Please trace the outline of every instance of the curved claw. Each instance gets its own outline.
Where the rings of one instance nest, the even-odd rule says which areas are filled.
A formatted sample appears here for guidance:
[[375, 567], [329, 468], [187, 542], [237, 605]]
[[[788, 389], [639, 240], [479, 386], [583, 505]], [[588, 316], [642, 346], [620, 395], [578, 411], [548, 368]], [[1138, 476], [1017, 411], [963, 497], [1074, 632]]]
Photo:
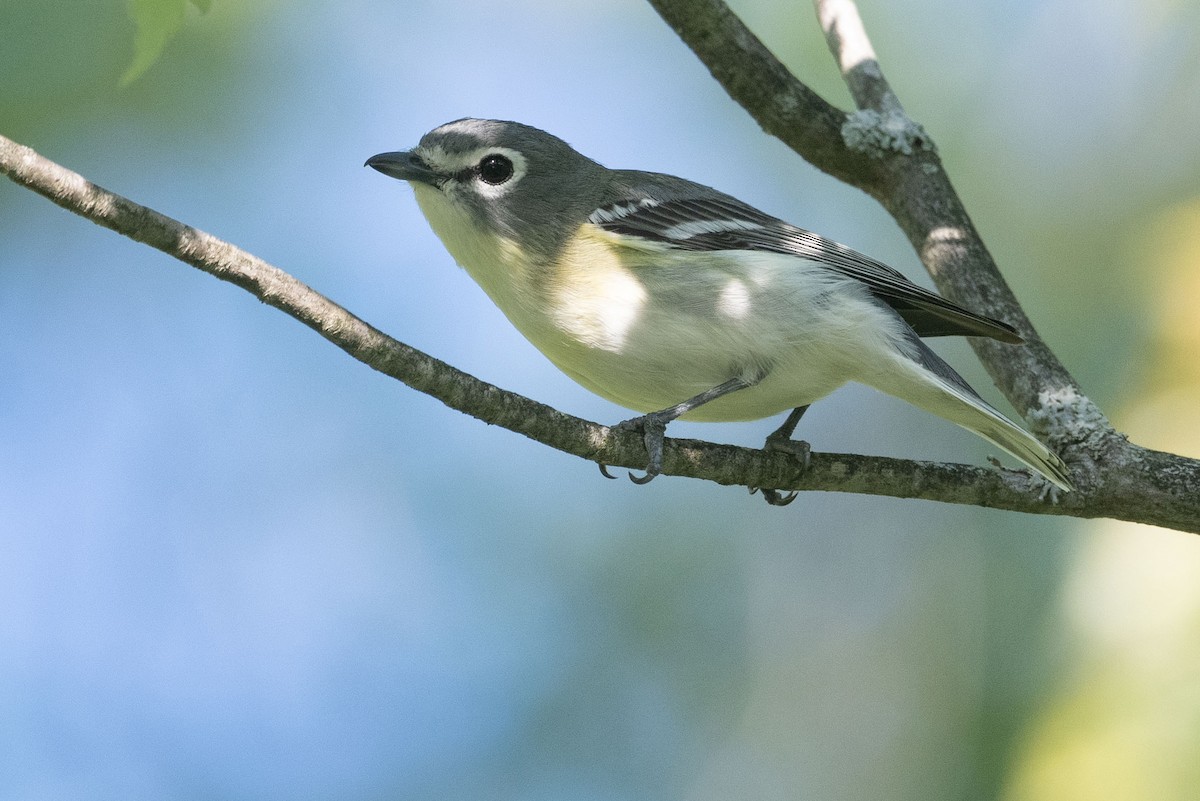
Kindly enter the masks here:
[[599, 470], [604, 477], [611, 480], [616, 480], [618, 477], [613, 475], [608, 472], [608, 466], [603, 463], [598, 463]]
[[648, 468], [645, 474], [641, 476], [637, 476], [631, 471], [628, 472], [629, 478], [634, 484], [643, 485], [648, 483], [656, 477], [659, 473]]
[[799, 493], [795, 491], [791, 491], [786, 495], [782, 495], [776, 490], [763, 490], [763, 497], [769, 505], [780, 507], [786, 506], [793, 502]]
[[751, 495], [761, 492], [764, 500], [770, 505], [779, 507], [786, 506], [793, 502], [799, 494], [797, 491], [791, 491], [786, 495], [781, 495], [778, 490], [751, 486], [748, 488]]

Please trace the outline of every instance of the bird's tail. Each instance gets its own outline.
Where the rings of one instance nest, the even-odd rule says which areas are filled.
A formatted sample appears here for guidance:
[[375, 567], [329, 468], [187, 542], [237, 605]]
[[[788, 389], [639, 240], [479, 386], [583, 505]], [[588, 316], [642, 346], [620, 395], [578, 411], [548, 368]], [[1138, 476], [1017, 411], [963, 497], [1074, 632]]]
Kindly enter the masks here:
[[943, 360], [915, 336], [911, 341], [917, 351], [905, 366], [919, 373], [919, 380], [914, 382], [912, 374], [894, 383], [886, 379], [867, 381], [878, 388], [959, 425], [985, 439], [1035, 470], [1059, 488], [1070, 492], [1073, 488], [1066, 465], [1058, 455], [985, 401]]

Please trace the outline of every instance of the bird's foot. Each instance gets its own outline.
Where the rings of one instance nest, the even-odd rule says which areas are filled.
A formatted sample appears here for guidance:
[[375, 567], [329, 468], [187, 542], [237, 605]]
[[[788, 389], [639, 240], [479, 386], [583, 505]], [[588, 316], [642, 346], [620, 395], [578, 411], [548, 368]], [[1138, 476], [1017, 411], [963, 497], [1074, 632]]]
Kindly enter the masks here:
[[811, 455], [811, 445], [806, 441], [793, 439], [777, 431], [767, 437], [763, 447], [763, 451], [774, 452], [780, 452], [790, 454], [799, 460], [802, 464], [802, 469], [807, 470], [810, 465]]
[[[613, 426], [613, 430], [636, 430], [642, 432], [644, 442], [649, 458], [645, 473], [639, 477], [632, 470], [628, 473], [630, 480], [639, 485], [648, 483], [661, 473], [666, 425], [675, 418], [660, 412], [655, 412], [627, 420]], [[607, 465], [600, 463], [600, 471], [606, 478], [615, 479], [616, 477], [608, 472]]]
[[[811, 446], [807, 441], [791, 439], [787, 431], [781, 428], [767, 437], [763, 447], [763, 451], [774, 452], [781, 452], [790, 454], [801, 462], [802, 470], [807, 470], [810, 464]], [[776, 489], [753, 487], [749, 487], [750, 495], [760, 491], [767, 504], [774, 506], [785, 506], [793, 502], [799, 493], [793, 491], [785, 494]]]

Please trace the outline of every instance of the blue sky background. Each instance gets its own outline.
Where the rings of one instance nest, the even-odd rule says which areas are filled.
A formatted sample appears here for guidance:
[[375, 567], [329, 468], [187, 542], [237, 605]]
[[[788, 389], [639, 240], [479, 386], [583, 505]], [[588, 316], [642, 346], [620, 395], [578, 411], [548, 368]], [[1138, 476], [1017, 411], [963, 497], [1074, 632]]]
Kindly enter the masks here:
[[[250, 295], [77, 218], [8, 182], [0, 184], [0, 777], [0, 799], [614, 799], [1073, 798], [1069, 755], [1109, 740], [1096, 718], [1060, 716], [1102, 660], [1085, 622], [1104, 596], [1106, 555], [1120, 549], [1127, 567], [1151, 551], [1200, 584], [1195, 542], [1171, 532], [856, 496], [808, 494], [781, 511], [740, 490], [664, 477], [645, 487], [600, 478], [595, 467], [457, 413], [368, 369]], [[554, 132], [603, 164], [684, 174], [883, 259], [930, 286], [897, 227], [873, 201], [815, 171], [758, 130], [644, 2], [215, 2], [206, 16], [193, 10], [159, 62], [128, 88], [117, 85], [133, 54], [133, 28], [119, 0], [63, 4], [0, 0], [0, 131], [115, 191], [237, 244], [288, 271], [388, 333], [482, 378], [586, 418], [611, 423], [631, 415], [575, 386], [518, 336], [438, 244], [404, 186], [361, 166], [370, 154], [412, 146], [427, 129], [464, 115], [518, 119]], [[1188, 4], [1162, 2], [910, 3], [862, 3], [885, 69], [910, 112], [930, 130], [979, 227], [1038, 328], [1103, 407], [1140, 442], [1187, 453], [1187, 429], [1139, 426], [1138, 402], [1171, 367], [1157, 332], [1152, 230], [1196, 198], [1200, 15]], [[984, 463], [990, 447], [955, 427], [864, 389], [848, 388], [812, 408], [800, 432], [817, 449]], [[747, 1], [734, 6], [798, 75], [836, 104], [849, 102], [807, 6]], [[1155, 751], [1186, 767], [1200, 710], [1181, 682], [1173, 713], [1149, 729]], [[1190, 798], [1200, 778], [1117, 749], [1136, 790], [1166, 775], [1154, 798]], [[1199, 606], [1171, 606], [1149, 570], [1122, 595], [1138, 620], [1190, 620]], [[755, 446], [779, 421], [723, 426], [679, 423], [672, 433]], [[987, 397], [1003, 403], [963, 342], [937, 346]], [[1197, 638], [1152, 631], [1106, 657]], [[1096, 709], [1130, 708], [1130, 689], [1119, 684]], [[1192, 650], [1168, 659], [1184, 675]]]

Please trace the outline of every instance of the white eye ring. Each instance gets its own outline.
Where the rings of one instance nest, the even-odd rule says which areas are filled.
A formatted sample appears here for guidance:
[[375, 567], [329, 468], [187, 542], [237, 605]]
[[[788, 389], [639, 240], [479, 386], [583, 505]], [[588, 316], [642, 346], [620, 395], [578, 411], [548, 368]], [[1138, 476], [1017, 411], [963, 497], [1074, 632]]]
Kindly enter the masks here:
[[[497, 198], [509, 192], [523, 178], [527, 171], [527, 161], [523, 154], [510, 148], [493, 146], [478, 149], [467, 156], [465, 169], [469, 170], [472, 176], [471, 185], [482, 197]], [[484, 162], [494, 164], [499, 169], [507, 165], [508, 170], [500, 169], [489, 175], [489, 169]]]

